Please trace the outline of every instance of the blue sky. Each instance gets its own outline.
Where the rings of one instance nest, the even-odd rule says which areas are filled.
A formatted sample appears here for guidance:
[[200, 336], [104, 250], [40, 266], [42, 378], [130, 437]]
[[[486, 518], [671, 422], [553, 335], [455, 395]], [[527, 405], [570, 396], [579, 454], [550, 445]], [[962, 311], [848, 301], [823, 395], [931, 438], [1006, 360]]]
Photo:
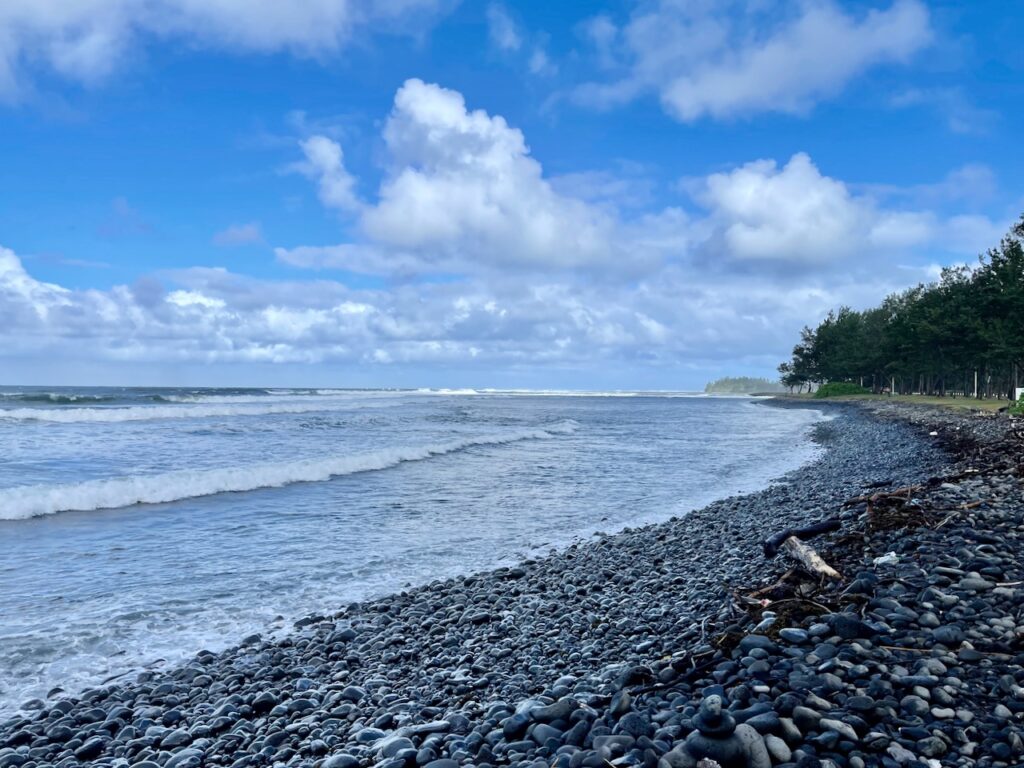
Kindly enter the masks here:
[[941, 265], [972, 260], [1024, 211], [1019, 135], [1024, 134], [1024, 53], [1018, 43], [1024, 9], [1004, 2], [727, 2], [495, 3], [436, 0], [331, 0], [239, 6], [236, 0], [83, 0], [79, 4], [10, 0], [0, 8], [0, 315], [4, 330], [1, 380], [11, 383], [79, 383], [692, 388], [724, 373], [772, 375], [800, 329], [840, 303], [869, 307], [891, 291], [933, 278]]

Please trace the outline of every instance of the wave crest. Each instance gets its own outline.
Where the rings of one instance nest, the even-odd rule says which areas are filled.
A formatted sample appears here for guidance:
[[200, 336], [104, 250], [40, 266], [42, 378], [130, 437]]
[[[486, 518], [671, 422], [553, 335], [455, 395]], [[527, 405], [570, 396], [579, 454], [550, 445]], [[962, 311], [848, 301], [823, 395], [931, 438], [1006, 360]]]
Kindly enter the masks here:
[[58, 409], [34, 408], [22, 408], [0, 409], [0, 419], [61, 423], [120, 422], [168, 419], [253, 416], [280, 414], [296, 414], [366, 407], [373, 407], [366, 403], [324, 400], [311, 402], [249, 403], [229, 402], [205, 405], [201, 404], [187, 404], [160, 406], [116, 407], [82, 407]]
[[338, 476], [385, 469], [407, 462], [423, 460], [464, 450], [475, 446], [498, 445], [533, 439], [547, 439], [574, 432], [578, 425], [570, 419], [547, 427], [471, 437], [423, 446], [382, 449], [361, 454], [232, 468], [175, 471], [160, 474], [87, 481], [74, 484], [54, 486], [21, 486], [0, 490], [0, 520], [18, 520], [70, 511], [84, 511], [169, 502], [229, 492], [239, 492], [284, 486], [296, 483], [325, 481]]

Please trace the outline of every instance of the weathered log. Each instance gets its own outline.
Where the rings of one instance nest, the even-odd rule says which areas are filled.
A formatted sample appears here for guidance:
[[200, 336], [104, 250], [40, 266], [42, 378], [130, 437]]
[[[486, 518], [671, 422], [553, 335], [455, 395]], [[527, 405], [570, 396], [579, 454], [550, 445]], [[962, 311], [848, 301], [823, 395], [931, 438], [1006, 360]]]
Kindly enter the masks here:
[[803, 542], [795, 536], [791, 536], [784, 541], [780, 549], [785, 554], [802, 565], [805, 569], [814, 574], [836, 580], [842, 580], [842, 575], [826, 563], [814, 549]]
[[763, 545], [765, 557], [774, 557], [778, 552], [780, 547], [785, 540], [793, 536], [803, 539], [808, 539], [821, 534], [839, 530], [841, 526], [841, 521], [838, 517], [823, 521], [807, 526], [796, 528], [789, 528], [775, 534], [766, 539]]

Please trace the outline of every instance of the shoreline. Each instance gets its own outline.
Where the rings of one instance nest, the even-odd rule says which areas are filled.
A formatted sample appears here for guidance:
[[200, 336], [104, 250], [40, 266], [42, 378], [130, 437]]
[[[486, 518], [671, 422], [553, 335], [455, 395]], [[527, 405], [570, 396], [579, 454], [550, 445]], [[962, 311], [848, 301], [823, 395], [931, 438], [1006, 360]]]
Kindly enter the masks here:
[[[518, 443], [511, 449], [486, 447], [328, 482], [240, 496], [221, 495], [166, 507], [131, 507], [105, 512], [67, 512], [26, 521], [0, 522], [0, 529], [11, 532], [0, 553], [13, 577], [5, 586], [3, 604], [12, 610], [0, 673], [0, 722], [13, 715], [24, 701], [51, 700], [57, 686], [67, 695], [118, 680], [130, 681], [142, 670], [171, 670], [201, 649], [219, 653], [254, 632], [277, 639], [292, 630], [293, 623], [314, 613], [331, 614], [352, 601], [367, 601], [444, 577], [485, 572], [590, 539], [592, 534], [663, 521], [726, 496], [753, 492], [818, 455], [808, 431], [822, 411], [769, 409], [742, 398], [736, 402], [610, 403], [523, 404], [501, 400], [480, 412], [540, 413], [524, 422], [539, 427], [582, 412], [584, 424], [571, 435]], [[198, 538], [198, 552], [211, 550], [201, 542], [222, 541], [209, 561], [190, 548], [181, 558], [199, 569], [194, 590], [153, 542], [166, 542], [165, 553]], [[48, 554], [76, 561], [78, 567], [26, 577]], [[724, 418], [733, 428], [702, 445], [702, 413], [717, 420]], [[511, 474], [499, 484], [481, 483], [479, 470], [492, 467]], [[680, 423], [663, 427], [645, 423], [647, 413], [676, 414]], [[411, 435], [380, 440], [416, 448], [434, 440]], [[624, 417], [642, 430], [623, 433], [603, 426]], [[297, 556], [279, 556], [259, 539], [278, 541]], [[365, 516], [372, 541], [360, 546], [358, 517]], [[504, 436], [511, 430], [498, 422], [479, 431]], [[96, 638], [107, 636], [117, 645], [105, 655]], [[654, 448], [636, 434], [667, 441]], [[344, 510], [332, 515], [332, 500], [344, 500]], [[171, 580], [166, 593], [160, 591], [161, 572]], [[626, 466], [637, 466], [641, 475], [620, 474]], [[433, 494], [431, 477], [446, 478]], [[330, 545], [345, 539], [360, 549]], [[77, 589], [86, 591], [86, 600], [76, 605]], [[431, 521], [419, 535], [415, 521]], [[24, 614], [17, 607], [18, 595], [24, 595]], [[119, 548], [106, 554], [105, 539]], [[103, 575], [90, 584], [86, 572]], [[274, 535], [260, 533], [265, 522]], [[54, 612], [42, 609], [53, 599]], [[476, 487], [485, 495], [466, 494]]]
[[[727, 608], [734, 591], [781, 573], [781, 563], [764, 561], [760, 541], [777, 530], [823, 519], [865, 485], [887, 479], [900, 485], [914, 484], [954, 466], [916, 427], [857, 406], [772, 402], [766, 407], [806, 407], [837, 412], [837, 417], [814, 427], [826, 449], [819, 459], [757, 493], [727, 498], [679, 518], [585, 541], [553, 554], [489, 572], [435, 582], [380, 599], [352, 605], [334, 616], [301, 619], [291, 635], [268, 643], [255, 636], [219, 655], [203, 652], [177, 669], [140, 675], [138, 680], [44, 705], [36, 715], [0, 723], [0, 766], [80, 763], [142, 765], [255, 765], [275, 763], [340, 768], [386, 763], [389, 768], [445, 762], [442, 768], [463, 764], [528, 764], [538, 757], [571, 768], [626, 758], [646, 738], [640, 762], [671, 760], [686, 726], [664, 733], [655, 712], [640, 735], [621, 727], [630, 713], [644, 719], [615, 683], [625, 675], [670, 684], [672, 664], [653, 671], [664, 660], [713, 652], [709, 628], [736, 621]], [[583, 732], [578, 746], [561, 738], [574, 731]], [[561, 713], [536, 714], [550, 706], [567, 710]], [[675, 705], [665, 719], [681, 719]]]

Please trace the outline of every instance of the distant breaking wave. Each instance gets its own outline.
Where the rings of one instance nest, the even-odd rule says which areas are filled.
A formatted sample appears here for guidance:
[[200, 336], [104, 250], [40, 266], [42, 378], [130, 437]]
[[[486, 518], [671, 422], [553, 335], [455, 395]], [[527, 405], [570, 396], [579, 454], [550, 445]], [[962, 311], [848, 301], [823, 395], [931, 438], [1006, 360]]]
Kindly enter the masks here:
[[708, 396], [702, 392], [679, 391], [641, 390], [618, 390], [602, 391], [542, 389], [496, 389], [492, 388], [470, 389], [423, 388], [415, 390], [415, 394], [430, 395], [458, 396], [471, 395], [491, 395], [537, 397], [578, 397], [611, 398], [656, 397], [669, 398], [702, 398]]
[[[23, 403], [37, 403], [51, 405], [116, 402], [121, 399], [115, 396], [105, 395], [77, 394], [71, 394], [48, 392], [2, 392], [0, 396], [0, 401]], [[158, 396], [146, 398], [158, 403], [164, 399]]]
[[239, 492], [284, 486], [296, 483], [327, 481], [334, 477], [390, 468], [406, 462], [419, 461], [464, 450], [475, 446], [507, 444], [525, 440], [546, 439], [575, 432], [578, 425], [570, 419], [547, 427], [472, 437], [418, 447], [390, 448], [354, 455], [209, 470], [185, 470], [152, 475], [87, 481], [75, 484], [52, 486], [21, 486], [0, 490], [0, 520], [18, 520], [70, 511], [83, 511], [118, 508], [140, 504], [163, 503], [229, 492]]
[[441, 389], [410, 390], [347, 390], [343, 389], [279, 390], [194, 391], [173, 393], [83, 394], [55, 392], [0, 392], [0, 404], [25, 404], [33, 407], [0, 407], [0, 420], [63, 423], [128, 422], [151, 420], [298, 414], [402, 404], [410, 397], [423, 396], [587, 397], [592, 398], [620, 398], [651, 397], [674, 398], [706, 397], [705, 393], [654, 391], [589, 391], [498, 389]]
[[65, 423], [94, 422], [121, 422], [163, 419], [204, 418], [226, 416], [257, 416], [275, 414], [297, 414], [367, 407], [374, 407], [375, 404], [323, 399], [309, 402], [239, 403], [235, 401], [210, 404], [189, 404], [158, 406], [105, 407], [101, 408], [83, 407], [56, 409], [32, 408], [17, 408], [0, 410], [0, 419]]

